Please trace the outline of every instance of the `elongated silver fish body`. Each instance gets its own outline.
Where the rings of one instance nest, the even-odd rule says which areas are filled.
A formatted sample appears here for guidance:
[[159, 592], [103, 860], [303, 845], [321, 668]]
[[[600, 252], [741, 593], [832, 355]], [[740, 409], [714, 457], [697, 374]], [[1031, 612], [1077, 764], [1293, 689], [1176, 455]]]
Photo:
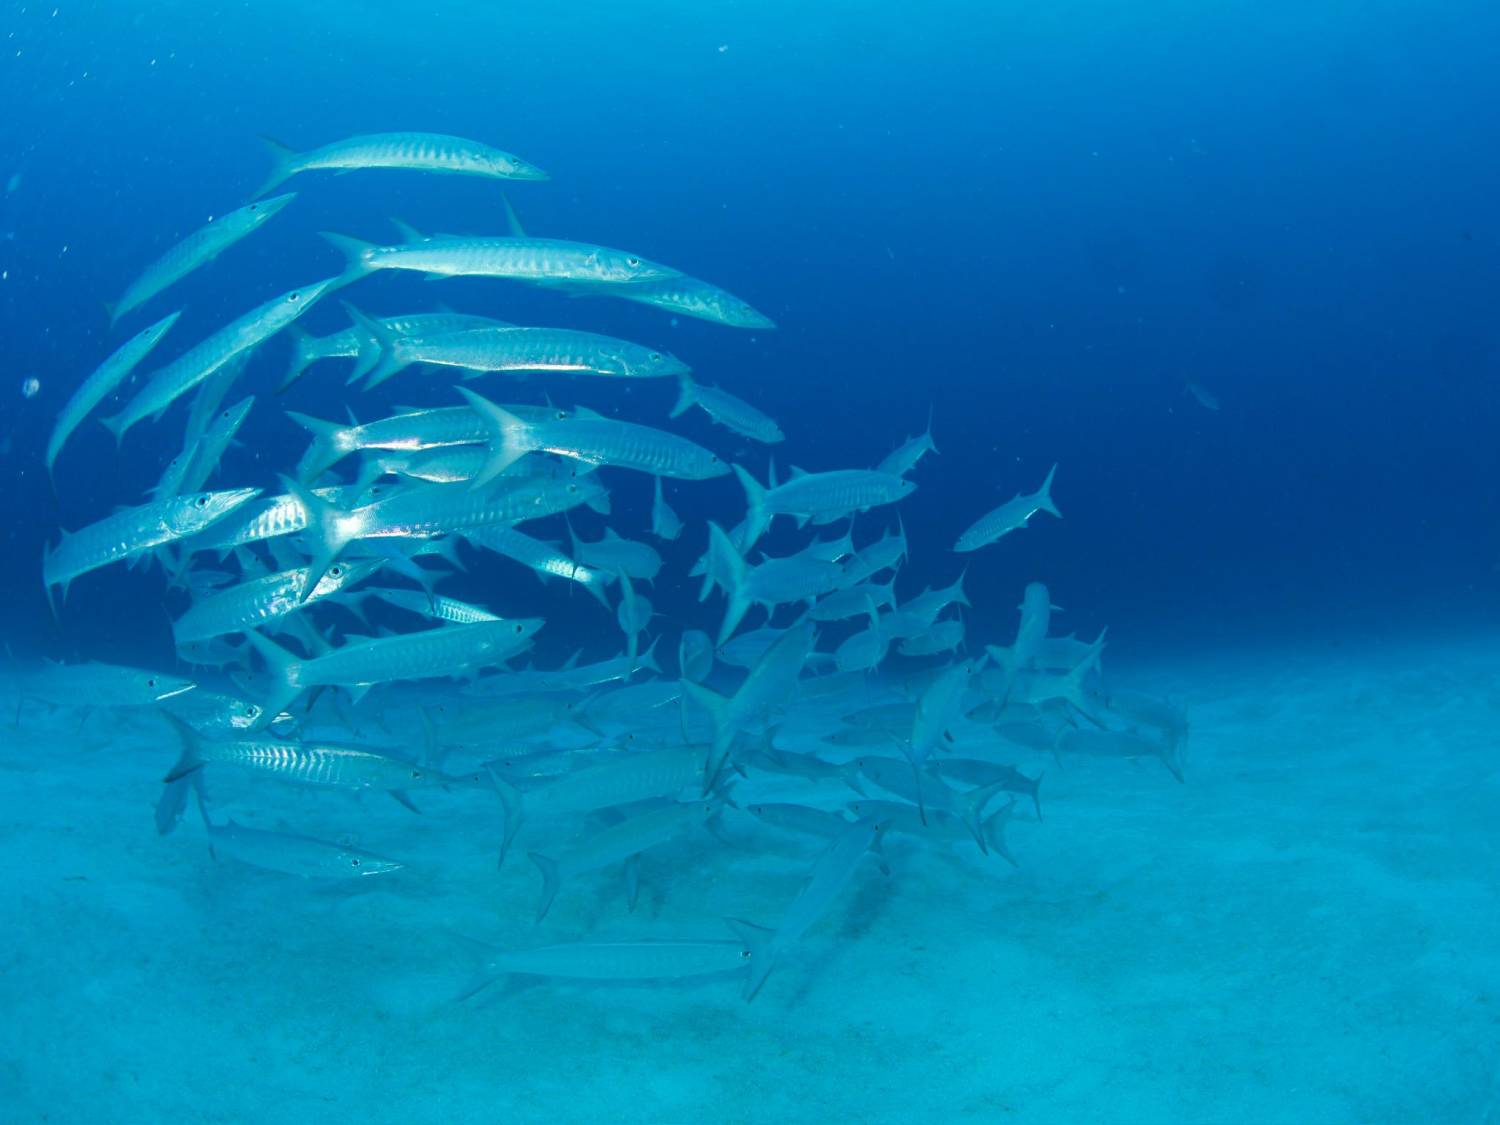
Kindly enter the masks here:
[[731, 327], [768, 330], [776, 328], [775, 322], [736, 296], [718, 287], [692, 277], [680, 276], [625, 287], [595, 288], [585, 285], [576, 287], [581, 291], [616, 296], [676, 313]]
[[[193, 551], [206, 550], [225, 551], [239, 546], [301, 532], [307, 529], [306, 513], [295, 496], [284, 494], [247, 504], [243, 511], [194, 539], [189, 545]], [[330, 487], [312, 490], [314, 495], [335, 504], [351, 503], [356, 497], [356, 489], [346, 487]]]
[[252, 866], [285, 874], [308, 878], [352, 878], [389, 873], [404, 867], [402, 863], [343, 844], [299, 835], [249, 828], [231, 820], [226, 825], [209, 825], [207, 829], [211, 849], [216, 853], [221, 852]]
[[772, 444], [783, 441], [785, 436], [776, 422], [757, 408], [720, 388], [695, 383], [684, 375], [680, 380], [679, 397], [671, 412], [671, 417], [677, 417], [694, 405], [698, 406], [715, 421], [744, 436], [763, 443]]
[[294, 192], [256, 201], [216, 218], [183, 239], [146, 268], [109, 309], [112, 324], [132, 310], [215, 258], [226, 249], [246, 237], [279, 212], [296, 197]]
[[542, 327], [498, 327], [492, 326], [425, 336], [391, 337], [384, 340], [381, 360], [370, 373], [369, 386], [375, 386], [413, 363], [460, 369], [470, 373], [531, 374], [563, 374], [626, 378], [669, 377], [687, 373], [690, 367], [670, 353], [617, 338], [579, 330]]
[[1018, 494], [1010, 500], [982, 516], [960, 535], [953, 549], [956, 553], [977, 550], [994, 542], [1008, 533], [1026, 528], [1030, 519], [1040, 511], [1045, 511], [1061, 519], [1061, 514], [1051, 499], [1051, 488], [1057, 468], [1054, 464], [1039, 489], [1034, 494]]
[[222, 764], [236, 767], [292, 784], [351, 790], [400, 790], [444, 784], [451, 779], [412, 762], [355, 745], [309, 740], [295, 741], [269, 737], [243, 737], [218, 741], [200, 740], [192, 757], [185, 757], [167, 776], [168, 783], [204, 764]]
[[186, 468], [178, 490], [191, 492], [199, 491], [216, 470], [223, 455], [247, 418], [256, 401], [254, 396], [247, 397], [219, 411], [203, 433], [193, 444]]
[[527, 453], [545, 452], [593, 465], [632, 469], [654, 475], [686, 479], [708, 479], [728, 473], [728, 466], [713, 452], [679, 435], [635, 423], [616, 420], [581, 410], [571, 417], [556, 421], [528, 422], [465, 388], [459, 388], [477, 412], [487, 420], [491, 429], [491, 462], [478, 481], [499, 474]]
[[178, 646], [201, 640], [250, 631], [297, 611], [304, 605], [337, 594], [378, 571], [384, 563], [378, 560], [336, 564], [327, 571], [314, 589], [304, 597], [304, 588], [310, 571], [304, 567], [271, 574], [236, 585], [198, 601], [173, 623], [174, 640]]
[[740, 466], [733, 466], [746, 495], [748, 511], [738, 548], [742, 553], [748, 551], [777, 515], [789, 515], [822, 523], [903, 499], [916, 490], [916, 485], [905, 478], [872, 470], [853, 469], [814, 473], [796, 473], [784, 483], [772, 488], [764, 488]]
[[132, 336], [96, 369], [73, 394], [60, 413], [48, 442], [45, 459], [49, 475], [61, 449], [70, 435], [90, 412], [114, 390], [155, 347], [177, 321], [181, 312], [174, 312]]
[[554, 547], [509, 526], [494, 525], [486, 527], [473, 528], [463, 533], [470, 542], [508, 557], [535, 571], [540, 575], [560, 578], [580, 584], [602, 600], [602, 591], [608, 576], [595, 569], [574, 560]]
[[147, 707], [191, 691], [195, 688], [194, 681], [153, 670], [96, 662], [77, 664], [63, 664], [44, 662], [39, 669], [18, 671], [18, 691], [23, 698], [36, 698], [58, 706], [80, 707]]
[[327, 292], [336, 278], [292, 290], [252, 310], [215, 333], [154, 374], [121, 413], [103, 420], [118, 439], [139, 421], [165, 411], [176, 399], [194, 388], [238, 355], [254, 348], [297, 319]]
[[346, 138], [300, 153], [268, 137], [262, 137], [274, 160], [272, 172], [257, 194], [261, 196], [294, 175], [313, 170], [407, 169], [435, 173], [475, 176], [495, 179], [536, 181], [548, 179], [546, 173], [518, 156], [474, 140], [442, 134], [421, 132], [398, 132], [360, 135]]
[[489, 237], [439, 236], [393, 245], [381, 246], [325, 232], [325, 236], [346, 254], [352, 274], [391, 269], [420, 272], [432, 277], [480, 276], [543, 283], [558, 281], [583, 281], [597, 284], [626, 285], [678, 276], [681, 272], [624, 250], [566, 240], [500, 236]]
[[429, 595], [424, 591], [415, 589], [382, 587], [369, 589], [363, 592], [363, 597], [372, 597], [391, 605], [425, 617], [456, 624], [473, 624], [479, 622], [494, 622], [503, 620], [500, 616], [482, 607], [443, 595]]
[[290, 691], [292, 699], [304, 688], [319, 686], [358, 686], [399, 681], [441, 678], [500, 663], [522, 650], [544, 622], [538, 618], [478, 622], [474, 624], [446, 626], [417, 632], [350, 642], [321, 656], [303, 660], [291, 658], [254, 632], [248, 635]]
[[[291, 341], [292, 355], [287, 369], [277, 387], [278, 394], [301, 377], [310, 366], [324, 359], [349, 358], [358, 360], [347, 380], [352, 382], [369, 372], [381, 358], [381, 343], [359, 322], [325, 337], [316, 337], [294, 326], [288, 330]], [[437, 335], [483, 327], [509, 327], [508, 323], [483, 316], [445, 312], [435, 312], [378, 318], [378, 323], [394, 338]]]
[[65, 533], [56, 548], [45, 555], [43, 569], [45, 586], [61, 586], [65, 596], [68, 584], [80, 575], [201, 532], [260, 494], [257, 487], [176, 496], [120, 511], [72, 534]]

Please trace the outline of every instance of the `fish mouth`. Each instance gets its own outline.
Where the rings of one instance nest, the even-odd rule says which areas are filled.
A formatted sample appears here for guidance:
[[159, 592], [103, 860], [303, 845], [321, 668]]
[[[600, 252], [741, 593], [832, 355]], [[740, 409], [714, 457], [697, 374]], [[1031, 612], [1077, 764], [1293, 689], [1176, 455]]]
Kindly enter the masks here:
[[184, 694], [195, 689], [197, 685], [191, 682], [182, 686], [171, 689], [155, 696], [153, 701], [161, 702]]

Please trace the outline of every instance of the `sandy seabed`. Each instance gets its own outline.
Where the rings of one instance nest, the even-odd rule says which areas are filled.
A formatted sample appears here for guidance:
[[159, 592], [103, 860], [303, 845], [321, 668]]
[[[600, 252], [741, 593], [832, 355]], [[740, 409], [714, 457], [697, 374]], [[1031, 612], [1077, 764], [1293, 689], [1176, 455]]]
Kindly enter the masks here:
[[1045, 768], [1043, 823], [1021, 805], [1009, 832], [1020, 870], [972, 849], [889, 839], [889, 878], [871, 862], [748, 1006], [735, 976], [671, 984], [501, 986], [455, 1004], [477, 961], [462, 933], [516, 948], [585, 937], [728, 937], [723, 915], [775, 924], [815, 855], [806, 840], [727, 827], [743, 847], [685, 842], [645, 857], [640, 904], [628, 914], [617, 874], [601, 873], [566, 885], [544, 923], [533, 924], [539, 878], [521, 857], [496, 874], [497, 802], [482, 791], [422, 794], [420, 818], [387, 800], [214, 780], [215, 805], [249, 824], [357, 836], [360, 846], [410, 861], [403, 872], [331, 888], [211, 858], [195, 819], [161, 839], [151, 813], [175, 748], [148, 716], [88, 716], [27, 705], [20, 727], [0, 733], [0, 896], [7, 921], [0, 989], [0, 1117], [5, 1122], [792, 1122], [1500, 1122], [1500, 650], [1445, 641], [1368, 649], [1266, 649], [1112, 671], [1112, 681], [1172, 698], [1192, 719], [1185, 786], [1152, 761], [1025, 759], [1023, 769]]

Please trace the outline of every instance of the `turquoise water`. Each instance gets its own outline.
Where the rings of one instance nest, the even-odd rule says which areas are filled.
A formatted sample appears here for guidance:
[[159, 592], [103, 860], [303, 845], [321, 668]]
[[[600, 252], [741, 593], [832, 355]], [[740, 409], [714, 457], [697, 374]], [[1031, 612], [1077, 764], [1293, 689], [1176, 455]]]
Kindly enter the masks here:
[[[6, 473], [0, 817], [12, 938], [0, 993], [0, 1119], [20, 1121], [759, 1121], [1490, 1122], [1500, 1113], [1495, 808], [1496, 293], [1494, 13], [1475, 5], [1074, 4], [1030, 10], [977, 6], [591, 4], [522, 10], [475, 5], [11, 5], [0, 66], [0, 464]], [[367, 152], [290, 176], [291, 204], [111, 325], [106, 305], [189, 235], [255, 200], [278, 155], [392, 130], [452, 135], [520, 157], [546, 180], [385, 167]], [[568, 240], [708, 283], [751, 308], [735, 325], [649, 302], [647, 282], [499, 268], [433, 281], [430, 268], [358, 270], [322, 231], [426, 253], [446, 236]], [[523, 347], [500, 323], [606, 336], [735, 397], [682, 410], [678, 377], [620, 377], [613, 343], [590, 374], [452, 367], [455, 346]], [[167, 366], [258, 305], [332, 277], [338, 286], [113, 441], [105, 428]], [[178, 312], [166, 336], [45, 462], [53, 427], [84, 379], [137, 332]], [[274, 618], [223, 617], [225, 591], [306, 566], [357, 581]], [[424, 415], [399, 440], [314, 465], [306, 417], [342, 426], [445, 408], [458, 437]], [[160, 506], [181, 469], [204, 491], [262, 490], [198, 533], [162, 528]], [[1055, 464], [1051, 487], [978, 551], [954, 551], [961, 532], [1011, 497], [1036, 492]], [[364, 317], [463, 314], [480, 338], [368, 328]], [[250, 534], [246, 515], [285, 493], [288, 534]], [[360, 356], [295, 358], [353, 325]], [[374, 386], [349, 377], [397, 351], [413, 365]], [[513, 410], [519, 423], [468, 413], [460, 387]], [[505, 477], [470, 488], [476, 470], [529, 444]], [[931, 440], [879, 478], [867, 473], [924, 430]], [[195, 409], [224, 444], [190, 441]], [[816, 474], [856, 470], [859, 494]]]

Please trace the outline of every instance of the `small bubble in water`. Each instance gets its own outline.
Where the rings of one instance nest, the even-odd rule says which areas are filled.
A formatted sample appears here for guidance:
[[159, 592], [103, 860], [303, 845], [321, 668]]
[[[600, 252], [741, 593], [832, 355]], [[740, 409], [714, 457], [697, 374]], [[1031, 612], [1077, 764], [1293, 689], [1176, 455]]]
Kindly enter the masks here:
[[39, 379], [32, 375], [24, 380], [21, 387], [22, 394], [25, 399], [32, 399], [39, 393], [41, 386]]

